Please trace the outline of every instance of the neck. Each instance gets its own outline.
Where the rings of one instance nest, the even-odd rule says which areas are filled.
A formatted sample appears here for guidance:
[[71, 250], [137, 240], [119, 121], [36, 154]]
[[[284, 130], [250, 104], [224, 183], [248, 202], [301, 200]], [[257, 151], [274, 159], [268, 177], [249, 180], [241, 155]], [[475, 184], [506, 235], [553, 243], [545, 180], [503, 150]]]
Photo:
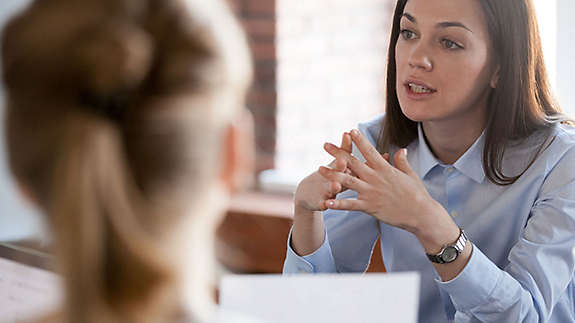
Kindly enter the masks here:
[[444, 164], [453, 164], [468, 150], [479, 137], [485, 128], [487, 120], [487, 105], [485, 101], [481, 106], [470, 110], [463, 115], [446, 120], [432, 121], [422, 121], [423, 129], [427, 143], [436, 157]]
[[227, 197], [214, 191], [210, 196], [202, 196], [202, 206], [197, 208], [182, 225], [179, 234], [182, 247], [179, 252], [181, 268], [181, 288], [180, 293], [183, 298], [183, 303], [186, 311], [193, 314], [194, 318], [202, 322], [211, 321], [216, 310], [215, 295], [216, 280], [215, 241], [215, 232], [222, 216], [225, 212], [223, 201], [227, 201]]
[[436, 157], [444, 164], [453, 164], [469, 149], [481, 134], [483, 130], [483, 127], [463, 129], [446, 128], [432, 124], [426, 124], [424, 121], [423, 128], [427, 143]]

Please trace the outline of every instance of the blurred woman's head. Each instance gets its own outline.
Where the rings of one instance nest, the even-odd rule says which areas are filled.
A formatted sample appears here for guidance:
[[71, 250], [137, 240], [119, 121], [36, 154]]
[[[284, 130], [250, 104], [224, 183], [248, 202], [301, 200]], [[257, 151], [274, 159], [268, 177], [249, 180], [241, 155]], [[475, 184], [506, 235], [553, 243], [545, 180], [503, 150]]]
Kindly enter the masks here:
[[66, 306], [69, 321], [141, 321], [160, 322], [162, 318], [180, 316], [176, 293], [179, 249], [211, 247], [179, 243], [188, 235], [213, 230], [226, 204], [227, 192], [237, 187], [251, 165], [250, 143], [240, 127], [249, 123], [245, 115], [244, 97], [251, 78], [251, 68], [244, 36], [227, 8], [221, 1], [149, 0], [44, 0], [35, 2], [7, 25], [2, 42], [3, 70], [7, 101], [6, 121], [9, 162], [13, 174], [44, 214], [53, 233], [61, 270], [65, 276]]
[[551, 95], [546, 73], [534, 7], [531, 0], [466, 0], [454, 2], [447, 0], [398, 0], [394, 14], [388, 57], [386, 115], [378, 144], [379, 151], [387, 151], [391, 146], [404, 147], [417, 138], [417, 122], [442, 122], [450, 120], [461, 126], [473, 124], [485, 128], [485, 144], [483, 163], [486, 175], [492, 182], [504, 185], [513, 183], [519, 176], [502, 173], [503, 152], [510, 141], [525, 138], [536, 131], [550, 128], [554, 124], [565, 119]]

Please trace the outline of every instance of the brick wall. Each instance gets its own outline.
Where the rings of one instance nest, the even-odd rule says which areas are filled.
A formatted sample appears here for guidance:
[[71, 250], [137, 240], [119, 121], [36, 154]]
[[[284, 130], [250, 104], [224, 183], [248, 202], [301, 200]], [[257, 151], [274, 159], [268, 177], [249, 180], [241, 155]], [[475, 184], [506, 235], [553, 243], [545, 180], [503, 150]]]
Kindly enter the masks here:
[[256, 124], [257, 169], [262, 170], [275, 167], [292, 179], [298, 180], [292, 173], [306, 173], [330, 159], [322, 151], [322, 144], [326, 141], [338, 142], [341, 133], [355, 127], [358, 122], [370, 119], [383, 111], [383, 92], [387, 44], [394, 0], [325, 0], [321, 1], [293, 0], [229, 0], [246, 29], [252, 50], [255, 64], [255, 82], [247, 103], [254, 115]]
[[254, 83], [249, 95], [247, 104], [254, 116], [256, 127], [255, 126], [257, 162], [256, 171], [273, 168], [276, 143], [276, 109], [277, 105], [276, 80], [276, 0], [228, 0], [242, 23], [247, 33], [254, 61], [255, 72]]
[[384, 85], [388, 39], [395, 0], [337, 0], [309, 1], [277, 0], [278, 93], [276, 166], [278, 170], [287, 174], [279, 177], [297, 179], [332, 159], [322, 148], [325, 141], [339, 143], [342, 133], [356, 127], [358, 123], [369, 120], [384, 112]]

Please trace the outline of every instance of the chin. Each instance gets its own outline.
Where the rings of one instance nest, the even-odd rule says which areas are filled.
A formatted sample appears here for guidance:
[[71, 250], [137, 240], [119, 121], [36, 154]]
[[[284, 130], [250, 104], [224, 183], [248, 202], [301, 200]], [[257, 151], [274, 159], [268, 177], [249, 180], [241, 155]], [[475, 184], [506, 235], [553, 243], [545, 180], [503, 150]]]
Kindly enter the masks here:
[[404, 105], [401, 105], [401, 109], [403, 114], [409, 119], [412, 121], [417, 122], [422, 122], [428, 120], [432, 118], [433, 117], [429, 115], [428, 110], [429, 109], [425, 109], [417, 108], [412, 106], [404, 107]]

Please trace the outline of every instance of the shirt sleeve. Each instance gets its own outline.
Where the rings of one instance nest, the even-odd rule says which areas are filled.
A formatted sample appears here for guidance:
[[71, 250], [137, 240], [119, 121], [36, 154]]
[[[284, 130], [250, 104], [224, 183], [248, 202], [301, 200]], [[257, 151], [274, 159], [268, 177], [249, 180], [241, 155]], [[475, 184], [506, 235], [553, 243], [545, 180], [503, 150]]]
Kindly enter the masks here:
[[327, 233], [326, 232], [323, 244], [315, 251], [312, 254], [304, 256], [299, 256], [291, 247], [291, 239], [293, 228], [289, 233], [286, 258], [284, 263], [283, 272], [284, 274], [303, 273], [316, 273], [320, 272], [327, 273], [331, 273], [336, 272], [335, 265], [328, 239]]
[[[363, 212], [355, 211], [328, 210], [323, 212], [324, 225], [326, 229], [323, 245], [311, 254], [302, 257], [296, 254], [291, 247], [291, 230], [288, 239], [286, 257], [284, 262], [283, 273], [302, 273], [365, 272], [369, 264], [374, 247], [380, 232], [379, 221]], [[374, 146], [379, 132], [379, 127], [383, 116], [364, 124], [360, 124], [358, 128]], [[358, 194], [354, 191], [348, 190], [338, 195], [336, 199], [356, 199]], [[353, 154], [362, 161], [366, 160], [354, 145]]]
[[[302, 273], [323, 273], [346, 272], [364, 272], [368, 267], [375, 244], [379, 235], [379, 224], [376, 219], [362, 212], [351, 211], [328, 210], [323, 213], [324, 225], [326, 229], [325, 237], [322, 246], [309, 255], [301, 256], [297, 255], [291, 247], [291, 231], [288, 238], [286, 258], [283, 269], [283, 274]], [[354, 198], [358, 195], [351, 190], [338, 195], [338, 199]]]
[[572, 149], [556, 166], [548, 176], [532, 209], [528, 222], [517, 243], [511, 250], [508, 258], [509, 263], [503, 270], [499, 268], [475, 245], [469, 262], [460, 274], [452, 280], [447, 282], [437, 281], [439, 287], [449, 294], [456, 309], [455, 322], [547, 322], [556, 303], [565, 292], [575, 272], [575, 173], [572, 169], [575, 159], [575, 155]]

